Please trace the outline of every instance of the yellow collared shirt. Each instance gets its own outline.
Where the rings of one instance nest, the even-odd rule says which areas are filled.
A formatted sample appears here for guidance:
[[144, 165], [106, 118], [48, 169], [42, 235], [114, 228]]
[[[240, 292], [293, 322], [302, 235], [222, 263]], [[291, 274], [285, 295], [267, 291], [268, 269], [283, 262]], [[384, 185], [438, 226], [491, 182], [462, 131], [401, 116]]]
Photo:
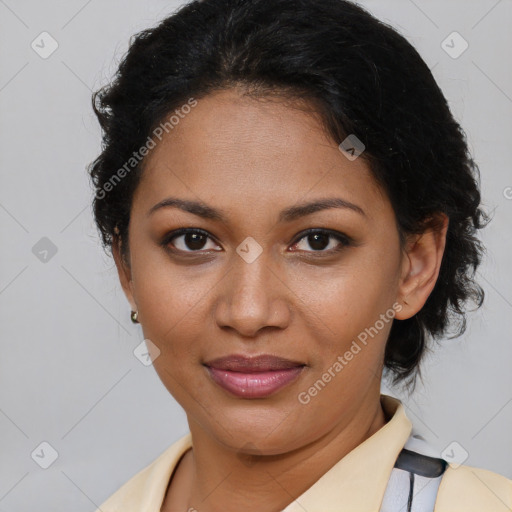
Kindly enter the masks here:
[[[281, 512], [379, 512], [395, 461], [411, 434], [412, 424], [406, 415], [403, 405], [398, 399], [381, 394], [381, 403], [390, 420], [380, 429], [340, 460], [299, 497]], [[487, 470], [462, 465], [456, 468], [448, 466], [442, 477], [435, 502], [434, 512], [512, 512], [512, 481], [501, 475]], [[188, 433], [170, 446], [150, 464], [136, 474], [102, 504], [96, 512], [160, 512], [171, 475], [183, 454], [192, 447], [191, 433]]]

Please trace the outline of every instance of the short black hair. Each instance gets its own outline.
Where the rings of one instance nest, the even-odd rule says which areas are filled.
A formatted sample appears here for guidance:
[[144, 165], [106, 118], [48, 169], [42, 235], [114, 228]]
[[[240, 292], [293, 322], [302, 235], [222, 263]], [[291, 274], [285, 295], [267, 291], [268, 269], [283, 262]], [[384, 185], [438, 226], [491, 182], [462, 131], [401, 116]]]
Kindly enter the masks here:
[[309, 101], [318, 113], [327, 132], [337, 144], [353, 133], [366, 146], [363, 154], [376, 180], [386, 192], [394, 209], [401, 240], [408, 234], [421, 233], [441, 212], [449, 217], [446, 246], [437, 282], [423, 308], [409, 320], [394, 320], [385, 350], [385, 374], [392, 376], [392, 383], [414, 388], [421, 358], [429, 347], [428, 340], [447, 335], [450, 327], [455, 327], [454, 338], [465, 331], [467, 303], [471, 300], [479, 307], [485, 294], [473, 278], [485, 249], [475, 235], [490, 219], [481, 207], [478, 167], [469, 153], [465, 132], [452, 116], [447, 102], [426, 64], [412, 45], [392, 27], [377, 19], [359, 5], [342, 0], [196, 0], [183, 5], [156, 26], [133, 35], [112, 82], [93, 93], [92, 105], [103, 132], [102, 152], [87, 168], [96, 191], [93, 201], [94, 216], [106, 250], [120, 239], [123, 254], [127, 254], [128, 229], [132, 199], [143, 170], [144, 158], [114, 183], [115, 174], [145, 142], [154, 129], [173, 111], [193, 98], [199, 99], [215, 91], [237, 87], [256, 97], [278, 96]]

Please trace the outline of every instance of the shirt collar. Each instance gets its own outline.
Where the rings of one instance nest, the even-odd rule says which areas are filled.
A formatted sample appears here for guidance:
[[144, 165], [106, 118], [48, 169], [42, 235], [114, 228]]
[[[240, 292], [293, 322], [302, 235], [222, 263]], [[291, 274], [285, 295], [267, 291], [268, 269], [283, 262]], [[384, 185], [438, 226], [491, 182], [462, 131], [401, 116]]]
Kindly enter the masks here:
[[322, 476], [308, 489], [281, 512], [324, 512], [344, 510], [353, 511], [378, 512], [395, 462], [400, 452], [412, 432], [412, 423], [407, 417], [402, 403], [397, 399], [387, 395], [381, 395], [380, 400], [387, 417], [392, 417], [386, 424], [366, 440], [351, 451]]
[[[402, 403], [397, 399], [390, 396], [380, 394], [380, 400], [387, 417], [391, 419], [380, 429], [340, 460], [301, 495], [281, 512], [324, 512], [344, 510], [378, 512], [396, 459], [411, 433], [412, 424], [406, 415]], [[182, 456], [193, 446], [190, 432], [170, 446], [152, 463], [137, 474], [103, 504], [101, 510], [105, 512], [120, 512], [145, 510], [149, 512], [159, 512], [172, 474]]]

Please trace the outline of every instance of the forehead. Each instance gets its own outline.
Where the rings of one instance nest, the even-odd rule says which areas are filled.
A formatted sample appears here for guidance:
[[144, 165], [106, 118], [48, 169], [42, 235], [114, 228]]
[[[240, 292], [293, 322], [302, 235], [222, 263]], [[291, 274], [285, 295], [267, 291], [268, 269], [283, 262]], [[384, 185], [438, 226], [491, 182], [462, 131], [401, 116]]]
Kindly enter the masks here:
[[228, 207], [231, 202], [248, 205], [259, 210], [271, 208], [317, 197], [340, 196], [352, 201], [366, 204], [365, 209], [374, 209], [387, 200], [373, 178], [366, 161], [361, 158], [351, 161], [339, 149], [337, 144], [327, 135], [317, 114], [305, 103], [293, 103], [275, 98], [262, 100], [244, 96], [237, 90], [232, 89], [213, 93], [199, 100], [196, 106], [181, 116], [178, 123], [167, 133], [146, 158], [142, 179], [133, 200], [148, 208], [166, 197], [180, 195], [210, 203], [214, 201]]

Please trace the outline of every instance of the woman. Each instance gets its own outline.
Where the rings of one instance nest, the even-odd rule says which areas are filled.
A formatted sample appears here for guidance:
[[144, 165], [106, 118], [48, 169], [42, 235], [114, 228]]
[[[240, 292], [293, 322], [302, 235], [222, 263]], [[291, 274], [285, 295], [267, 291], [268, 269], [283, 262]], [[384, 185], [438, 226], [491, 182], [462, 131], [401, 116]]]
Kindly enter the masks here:
[[103, 152], [89, 167], [95, 189], [94, 212], [105, 248], [111, 249], [134, 322], [141, 324], [151, 360], [164, 385], [186, 411], [190, 431], [101, 505], [101, 512], [252, 511], [497, 511], [512, 507], [512, 482], [499, 474], [441, 460], [413, 431], [400, 401], [379, 392], [382, 374], [412, 389], [429, 340], [442, 337], [458, 319], [461, 333], [467, 301], [481, 305], [484, 293], [472, 279], [483, 250], [475, 235], [485, 223], [477, 180], [477, 168], [469, 154], [462, 129], [452, 117], [446, 101], [422, 58], [404, 38], [353, 3], [339, 0], [206, 0], [189, 2], [155, 28], [137, 34], [112, 84], [95, 93], [93, 105], [104, 132]]

